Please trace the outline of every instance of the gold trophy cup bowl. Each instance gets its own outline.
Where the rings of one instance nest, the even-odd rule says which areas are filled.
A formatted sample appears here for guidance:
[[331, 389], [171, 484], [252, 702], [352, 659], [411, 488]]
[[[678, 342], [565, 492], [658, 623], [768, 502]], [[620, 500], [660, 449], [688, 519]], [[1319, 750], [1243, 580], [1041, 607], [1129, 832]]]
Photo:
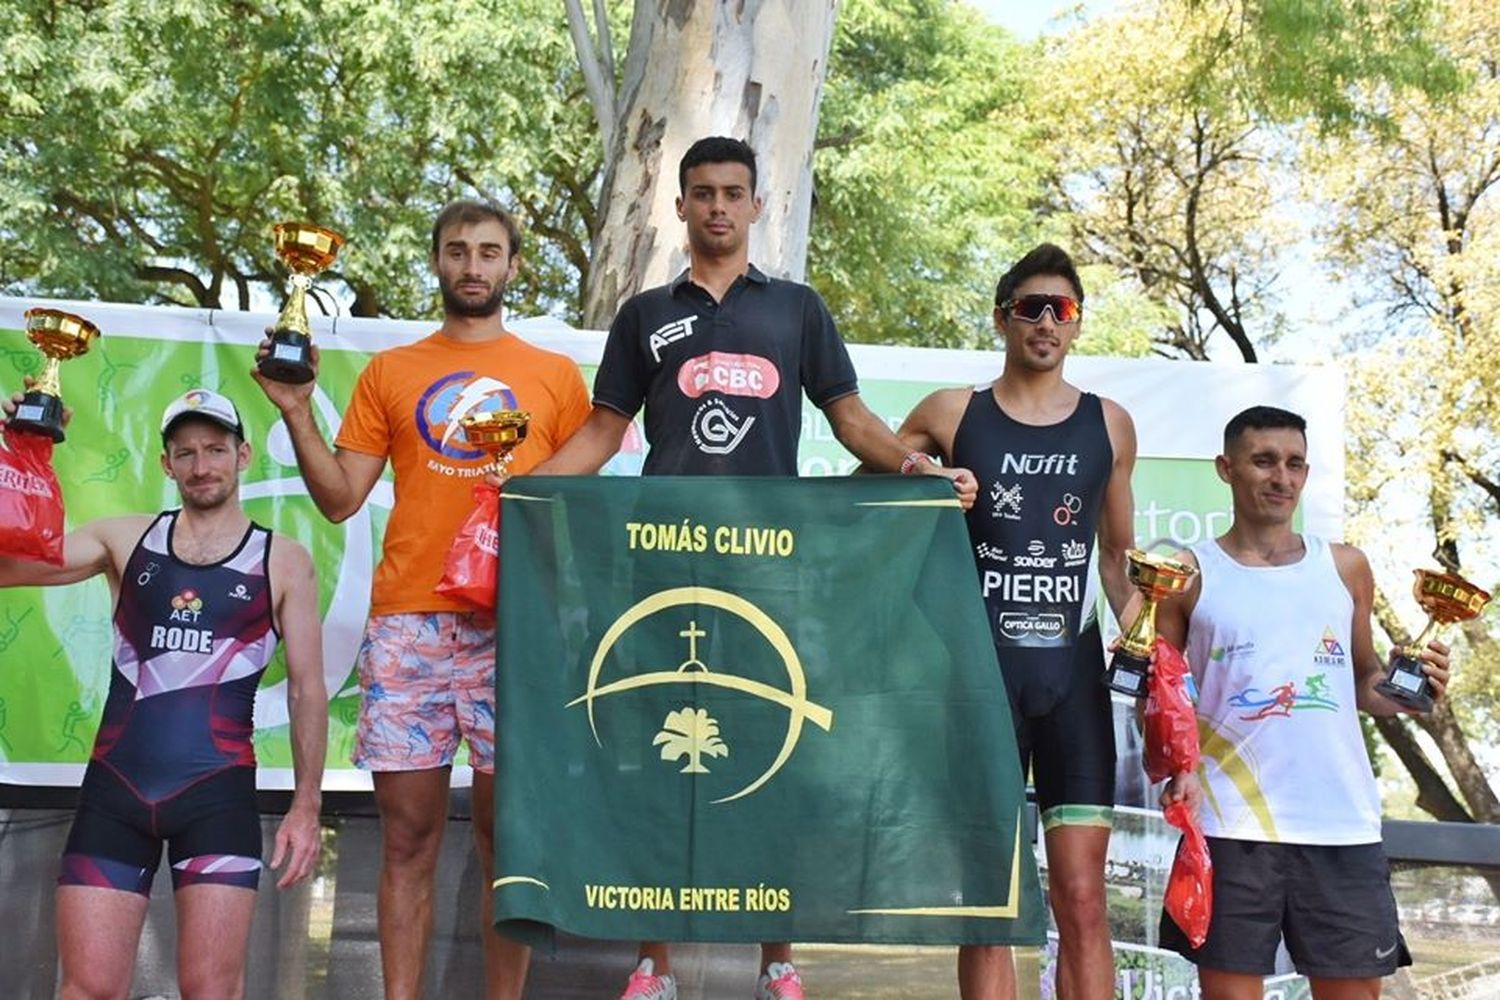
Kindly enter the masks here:
[[507, 467], [512, 459], [511, 452], [526, 438], [530, 417], [529, 411], [511, 410], [501, 410], [468, 415], [459, 422], [468, 443], [490, 455], [493, 462], [493, 470], [502, 480], [508, 477]]
[[331, 266], [346, 238], [327, 228], [304, 222], [283, 222], [272, 227], [275, 253], [292, 273], [288, 297], [273, 330], [269, 351], [259, 364], [259, 369], [267, 378], [285, 383], [300, 384], [313, 380], [314, 372], [311, 363], [311, 330], [306, 311], [306, 298], [314, 276]]
[[1457, 574], [1415, 569], [1414, 596], [1430, 619], [1415, 641], [1394, 649], [1386, 676], [1375, 687], [1379, 693], [1403, 706], [1421, 713], [1430, 712], [1434, 705], [1433, 688], [1423, 669], [1419, 654], [1443, 626], [1472, 619], [1480, 614], [1491, 598], [1489, 593], [1475, 586]]
[[101, 332], [94, 323], [78, 315], [55, 309], [38, 307], [27, 310], [24, 314], [28, 338], [47, 359], [41, 375], [23, 397], [14, 417], [8, 421], [7, 428], [48, 435], [54, 442], [62, 442], [65, 438], [63, 427], [63, 407], [60, 388], [60, 362], [84, 355]]
[[1112, 690], [1130, 696], [1138, 697], [1146, 695], [1146, 683], [1156, 637], [1155, 618], [1158, 603], [1182, 593], [1197, 573], [1197, 568], [1179, 561], [1134, 549], [1126, 553], [1128, 578], [1144, 599], [1140, 611], [1122, 638], [1112, 657], [1103, 679], [1104, 684]]

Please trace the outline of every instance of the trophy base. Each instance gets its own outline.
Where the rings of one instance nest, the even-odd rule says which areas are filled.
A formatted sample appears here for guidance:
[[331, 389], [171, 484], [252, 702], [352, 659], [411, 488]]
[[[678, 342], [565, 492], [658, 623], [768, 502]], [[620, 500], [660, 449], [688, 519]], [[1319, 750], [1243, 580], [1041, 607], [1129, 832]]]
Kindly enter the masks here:
[[1375, 685], [1375, 691], [1402, 706], [1424, 714], [1432, 710], [1435, 702], [1432, 692], [1432, 687], [1421, 667], [1420, 661], [1406, 655], [1398, 655], [1393, 659], [1386, 677]]
[[65, 440], [62, 417], [63, 405], [60, 398], [44, 393], [32, 391], [26, 393], [16, 409], [15, 415], [6, 422], [7, 430], [24, 431], [48, 436], [57, 444]]
[[1111, 690], [1130, 697], [1144, 697], [1147, 693], [1147, 681], [1150, 665], [1150, 656], [1140, 656], [1121, 648], [1116, 650], [1102, 679], [1102, 683]]
[[259, 371], [268, 379], [289, 384], [302, 384], [314, 380], [314, 371], [311, 364], [311, 337], [292, 331], [278, 330], [272, 334], [269, 353], [257, 363]]

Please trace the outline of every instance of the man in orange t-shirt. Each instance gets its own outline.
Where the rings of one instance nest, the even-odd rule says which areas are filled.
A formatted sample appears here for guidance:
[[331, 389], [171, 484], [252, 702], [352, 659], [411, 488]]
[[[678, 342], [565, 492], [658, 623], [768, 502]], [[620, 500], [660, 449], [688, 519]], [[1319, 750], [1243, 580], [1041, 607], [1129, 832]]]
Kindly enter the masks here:
[[[314, 382], [289, 386], [252, 373], [284, 417], [308, 491], [324, 516], [340, 522], [360, 508], [390, 460], [394, 473], [394, 501], [372, 587], [370, 617], [357, 661], [362, 695], [354, 762], [372, 771], [382, 830], [382, 858], [377, 911], [386, 997], [418, 997], [432, 923], [433, 878], [444, 825], [451, 766], [461, 738], [467, 739], [473, 768], [472, 813], [476, 844], [488, 884], [492, 878], [495, 636], [493, 618], [434, 591], [453, 537], [475, 506], [471, 490], [484, 474], [488, 456], [468, 443], [458, 422], [467, 414], [519, 408], [532, 414], [526, 439], [513, 453], [512, 472], [523, 474], [553, 453], [587, 418], [591, 405], [580, 372], [571, 360], [518, 339], [503, 326], [502, 298], [519, 265], [519, 231], [509, 214], [487, 202], [458, 201], [443, 209], [433, 226], [431, 266], [438, 278], [445, 314], [441, 329], [422, 340], [377, 354], [360, 376], [332, 450], [313, 421], [310, 399]], [[520, 998], [528, 966], [529, 950], [493, 931], [488, 891], [482, 893], [482, 933], [488, 996]]]

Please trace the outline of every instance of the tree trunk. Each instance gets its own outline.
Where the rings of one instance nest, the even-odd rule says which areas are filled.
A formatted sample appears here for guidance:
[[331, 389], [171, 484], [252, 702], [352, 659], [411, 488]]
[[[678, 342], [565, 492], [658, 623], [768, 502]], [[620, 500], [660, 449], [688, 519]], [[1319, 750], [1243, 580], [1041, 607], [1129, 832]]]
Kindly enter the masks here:
[[751, 231], [750, 258], [770, 274], [800, 279], [805, 271], [812, 188], [812, 156], [820, 101], [838, 0], [636, 0], [628, 51], [615, 107], [613, 138], [606, 160], [583, 314], [585, 326], [607, 327], [620, 303], [643, 288], [663, 283], [687, 265], [685, 233], [675, 211], [678, 160], [695, 140], [712, 134], [745, 139], [757, 153], [758, 193], [766, 202], [762, 219]]
[[1479, 822], [1491, 824], [1500, 823], [1500, 803], [1454, 714], [1451, 705], [1446, 698], [1439, 700], [1431, 713], [1416, 718], [1417, 724], [1434, 740], [1471, 815]]
[[1453, 794], [1442, 777], [1433, 766], [1402, 718], [1397, 716], [1374, 717], [1374, 724], [1417, 784], [1416, 805], [1437, 820], [1451, 822], [1472, 822], [1473, 818]]

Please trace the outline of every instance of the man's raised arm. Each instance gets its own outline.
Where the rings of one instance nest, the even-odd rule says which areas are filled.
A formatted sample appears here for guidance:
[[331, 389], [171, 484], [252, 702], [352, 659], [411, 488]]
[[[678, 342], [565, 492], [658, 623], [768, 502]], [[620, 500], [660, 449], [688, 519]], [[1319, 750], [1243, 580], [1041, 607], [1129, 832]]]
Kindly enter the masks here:
[[[329, 446], [316, 424], [311, 403], [316, 380], [300, 384], [289, 384], [268, 379], [256, 368], [250, 373], [280, 412], [291, 439], [300, 473], [316, 506], [325, 517], [336, 523], [347, 519], [359, 509], [384, 470], [386, 458], [343, 448], [334, 449]], [[313, 345], [310, 360], [316, 377], [320, 357], [319, 349]], [[269, 341], [262, 341], [257, 359], [269, 351]]]

